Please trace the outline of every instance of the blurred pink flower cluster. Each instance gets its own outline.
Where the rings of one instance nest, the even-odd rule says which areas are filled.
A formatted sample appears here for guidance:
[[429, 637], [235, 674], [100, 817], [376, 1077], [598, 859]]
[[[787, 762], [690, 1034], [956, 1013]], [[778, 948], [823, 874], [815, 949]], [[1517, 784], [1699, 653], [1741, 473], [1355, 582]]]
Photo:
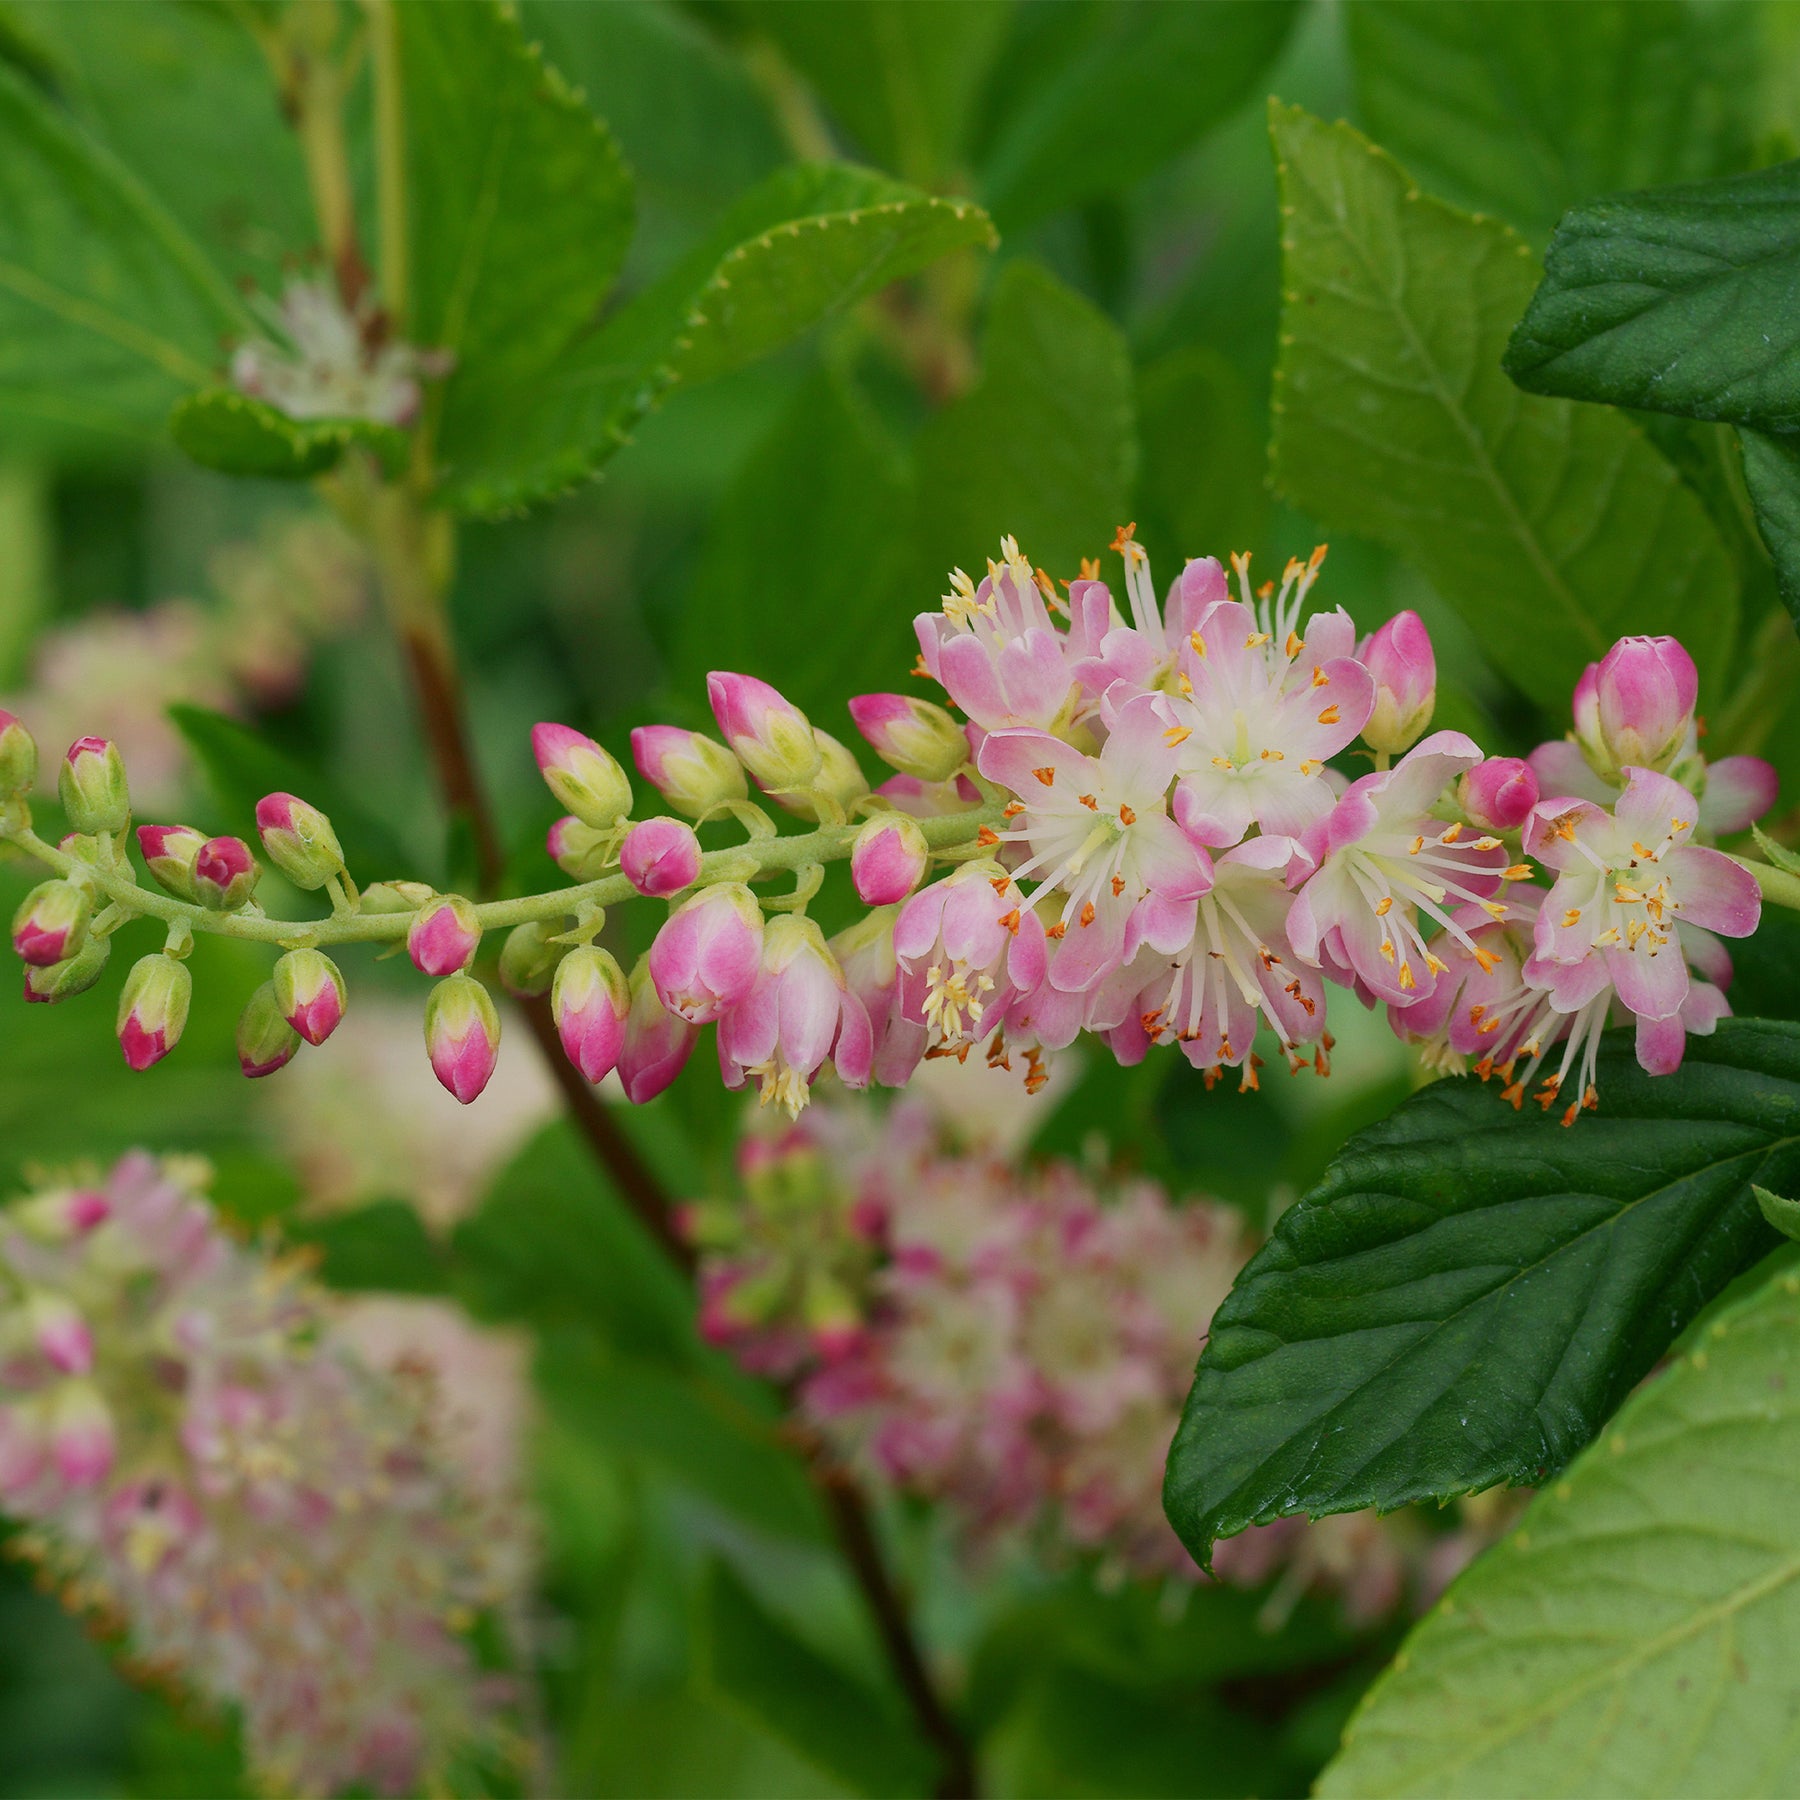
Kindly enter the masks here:
[[0, 1508], [30, 1524], [22, 1545], [61, 1585], [66, 1601], [122, 1628], [135, 1659], [242, 1717], [246, 1756], [258, 1781], [271, 1791], [326, 1792], [353, 1785], [387, 1795], [439, 1787], [459, 1765], [517, 1756], [509, 1683], [479, 1668], [466, 1636], [485, 1613], [503, 1620], [523, 1564], [518, 1516], [497, 1497], [479, 1495], [451, 1471], [438, 1438], [439, 1398], [420, 1369], [379, 1376], [354, 1353], [299, 1267], [243, 1247], [225, 1232], [201, 1192], [204, 1166], [131, 1153], [100, 1184], [45, 1187], [1, 1215]]
[[[869, 1107], [820, 1107], [781, 1137], [748, 1139], [741, 1154], [742, 1194], [685, 1207], [682, 1227], [702, 1251], [702, 1328], [753, 1371], [791, 1384], [799, 1417], [839, 1459], [888, 1486], [944, 1503], [972, 1549], [1023, 1539], [1051, 1557], [1092, 1556], [1103, 1577], [1201, 1579], [1161, 1510], [1162, 1469], [1210, 1316], [1254, 1245], [1236, 1210], [1200, 1200], [1177, 1204], [1149, 1180], [1095, 1181], [1066, 1160], [1031, 1167], [951, 1147], [926, 1106], [909, 1100], [879, 1118]], [[1375, 1618], [1421, 1588], [1440, 1540], [1369, 1519], [1284, 1524], [1219, 1547], [1218, 1574], [1252, 1586], [1274, 1577], [1339, 1594], [1355, 1619]]]

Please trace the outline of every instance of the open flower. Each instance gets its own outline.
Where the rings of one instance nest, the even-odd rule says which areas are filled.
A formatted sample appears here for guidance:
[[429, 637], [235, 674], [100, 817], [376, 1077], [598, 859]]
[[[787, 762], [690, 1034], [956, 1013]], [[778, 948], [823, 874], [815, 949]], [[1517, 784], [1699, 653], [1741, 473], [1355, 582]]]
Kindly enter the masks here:
[[894, 929], [895, 952], [901, 970], [904, 1016], [927, 1027], [928, 1052], [960, 1054], [991, 1031], [1015, 996], [1035, 988], [1045, 977], [1047, 958], [1044, 928], [1034, 912], [1027, 908], [1013, 878], [996, 863], [979, 861], [962, 865], [949, 876], [914, 895], [900, 910]]

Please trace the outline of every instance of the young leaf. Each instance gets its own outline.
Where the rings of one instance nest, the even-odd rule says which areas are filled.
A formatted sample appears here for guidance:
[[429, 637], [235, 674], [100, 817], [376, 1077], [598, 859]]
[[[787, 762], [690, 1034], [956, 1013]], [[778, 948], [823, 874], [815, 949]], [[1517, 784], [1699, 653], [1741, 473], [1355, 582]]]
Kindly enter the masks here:
[[1500, 371], [1501, 349], [1532, 287], [1532, 252], [1507, 226], [1462, 214], [1420, 193], [1387, 155], [1344, 124], [1329, 126], [1296, 108], [1274, 107], [1272, 121], [1284, 216], [1283, 343], [1275, 378], [1275, 481], [1294, 501], [1328, 522], [1387, 544], [1415, 563], [1468, 622], [1486, 656], [1534, 698], [1560, 707], [1585, 663], [1602, 655], [1620, 631], [1680, 632], [1695, 645], [1708, 685], [1723, 677], [1735, 629], [1738, 591], [1728, 556], [1700, 502], [1632, 424], [1613, 413], [1520, 395]]
[[1024, 552], [1054, 576], [1072, 579], [1083, 556], [1097, 556], [1127, 518], [1137, 456], [1132, 369], [1123, 336], [1109, 320], [1039, 266], [1022, 260], [1007, 264], [992, 292], [983, 342], [982, 378], [976, 388], [928, 422], [917, 440], [922, 591], [935, 596], [948, 569], [997, 554], [1002, 533], [1016, 535]]
[[1470, 210], [1496, 214], [1542, 245], [1567, 207], [1600, 194], [1705, 178], [1742, 169], [1751, 157], [1751, 119], [1741, 100], [1757, 48], [1752, 15], [1742, 9], [1693, 7], [1678, 0], [1586, 0], [1579, 6], [1537, 0], [1356, 0], [1345, 11], [1361, 112], [1373, 138], [1392, 152], [1428, 190]]
[[1552, 1113], [1514, 1113], [1490, 1090], [1468, 1079], [1435, 1082], [1381, 1124], [1351, 1139], [1315, 1190], [1286, 1213], [1216, 1314], [1169, 1462], [1164, 1498], [1171, 1520], [1197, 1558], [1209, 1557], [1213, 1540], [1283, 1515], [1381, 1507], [1547, 1478], [1582, 1447], [1704, 1303], [1774, 1242], [1750, 1190], [1753, 1182], [1790, 1192], [1800, 1180], [1800, 1025], [1727, 1019], [1712, 1038], [1691, 1037], [1681, 1071], [1654, 1079], [1638, 1070], [1627, 1038], [1611, 1040], [1600, 1067], [1600, 1109], [1566, 1130]]
[[1760, 1186], [1753, 1186], [1752, 1191], [1765, 1220], [1772, 1228], [1791, 1239], [1800, 1239], [1800, 1201], [1775, 1194]]
[[845, 1674], [773, 1616], [725, 1564], [717, 1562], [710, 1571], [704, 1599], [703, 1679], [719, 1697], [740, 1707], [815, 1766], [861, 1796], [919, 1796], [932, 1791], [936, 1760], [891, 1706]]
[[981, 191], [984, 202], [1009, 231], [1138, 180], [1172, 158], [1248, 98], [1257, 79], [1280, 50], [1299, 8], [1289, 0], [1213, 0], [1207, 5], [1159, 4], [1120, 6], [1092, 0], [1067, 10], [1070, 22], [1058, 32], [1059, 63], [1036, 71], [1027, 86], [1002, 59], [1003, 82], [1017, 94], [984, 158]]
[[170, 432], [177, 446], [198, 464], [232, 475], [299, 480], [332, 468], [351, 445], [368, 447], [391, 475], [403, 470], [410, 450], [408, 436], [397, 428], [366, 419], [295, 419], [266, 403], [224, 388], [208, 388], [178, 401], [169, 418]]
[[779, 171], [740, 200], [707, 238], [671, 272], [570, 348], [541, 378], [519, 385], [482, 386], [478, 402], [466, 391], [458, 398], [457, 431], [443, 440], [449, 498], [463, 509], [485, 513], [514, 510], [591, 477], [674, 385], [709, 380], [770, 352], [824, 317], [957, 248], [994, 241], [986, 213], [964, 201], [935, 199], [867, 170], [844, 165], [798, 164]]
[[159, 436], [170, 406], [182, 391], [211, 380], [223, 337], [249, 329], [249, 317], [228, 283], [127, 169], [81, 131], [64, 112], [12, 70], [0, 64], [0, 414], [10, 417], [9, 442], [95, 436], [141, 443]]
[[1792, 1488], [1800, 1447], [1800, 1275], [1781, 1273], [1714, 1321], [1693, 1351], [1628, 1401], [1612, 1426], [1551, 1489], [1537, 1496], [1514, 1535], [1475, 1563], [1417, 1629], [1346, 1730], [1342, 1750], [1314, 1791], [1333, 1800], [1427, 1794], [1450, 1797], [1792, 1793], [1800, 1780], [1800, 1743], [1795, 1734], [1790, 1648], [1800, 1634], [1800, 1523]]
[[1726, 179], [1597, 201], [1568, 213], [1549, 244], [1543, 281], [1512, 335], [1505, 359], [1507, 372], [1528, 391], [1663, 411], [1779, 432], [1800, 428], [1800, 322], [1790, 301], [1800, 270], [1800, 161]]

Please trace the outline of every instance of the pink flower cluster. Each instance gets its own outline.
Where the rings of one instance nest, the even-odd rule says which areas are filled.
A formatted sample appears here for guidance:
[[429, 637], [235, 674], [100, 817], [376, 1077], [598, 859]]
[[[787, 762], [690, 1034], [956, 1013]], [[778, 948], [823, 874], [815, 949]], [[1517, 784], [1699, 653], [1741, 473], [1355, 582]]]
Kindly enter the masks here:
[[1, 1214], [0, 1510], [29, 1524], [23, 1547], [55, 1577], [68, 1600], [122, 1628], [136, 1657], [241, 1716], [246, 1755], [260, 1784], [274, 1791], [411, 1793], [438, 1788], [464, 1762], [503, 1751], [507, 1686], [479, 1670], [463, 1636], [482, 1612], [503, 1605], [516, 1578], [517, 1534], [499, 1507], [473, 1497], [447, 1467], [435, 1444], [435, 1396], [407, 1377], [381, 1378], [354, 1357], [296, 1266], [241, 1247], [222, 1228], [199, 1191], [204, 1167], [131, 1153], [99, 1184], [44, 1188]]
[[[1176, 1205], [1148, 1180], [1097, 1184], [1067, 1161], [1023, 1171], [998, 1156], [952, 1150], [922, 1103], [907, 1101], [879, 1120], [869, 1108], [823, 1107], [778, 1139], [748, 1139], [741, 1155], [742, 1195], [686, 1207], [682, 1227], [702, 1249], [702, 1328], [754, 1372], [792, 1383], [799, 1415], [844, 1462], [890, 1486], [943, 1503], [971, 1549], [1026, 1539], [1051, 1557], [1091, 1556], [1104, 1576], [1200, 1578], [1161, 1511], [1162, 1469], [1209, 1317], [1254, 1245], [1235, 1210], [1198, 1200]], [[1301, 1586], [1328, 1585], [1359, 1619], [1390, 1610], [1407, 1590], [1418, 1561], [1390, 1531], [1337, 1522], [1253, 1535], [1221, 1553], [1220, 1574], [1256, 1586], [1285, 1568]]]

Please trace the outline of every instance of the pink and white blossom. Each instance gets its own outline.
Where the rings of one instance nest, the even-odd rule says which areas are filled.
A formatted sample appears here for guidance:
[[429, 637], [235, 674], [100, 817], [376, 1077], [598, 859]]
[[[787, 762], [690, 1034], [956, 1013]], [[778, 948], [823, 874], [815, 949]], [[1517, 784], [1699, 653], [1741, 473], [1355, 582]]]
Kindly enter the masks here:
[[994, 862], [978, 861], [962, 865], [949, 876], [915, 894], [901, 909], [894, 929], [895, 954], [901, 971], [905, 1016], [926, 1028], [929, 1051], [966, 1053], [966, 1047], [991, 1032], [1014, 997], [1037, 987], [1045, 978], [1048, 962], [1044, 927], [1007, 871]]

